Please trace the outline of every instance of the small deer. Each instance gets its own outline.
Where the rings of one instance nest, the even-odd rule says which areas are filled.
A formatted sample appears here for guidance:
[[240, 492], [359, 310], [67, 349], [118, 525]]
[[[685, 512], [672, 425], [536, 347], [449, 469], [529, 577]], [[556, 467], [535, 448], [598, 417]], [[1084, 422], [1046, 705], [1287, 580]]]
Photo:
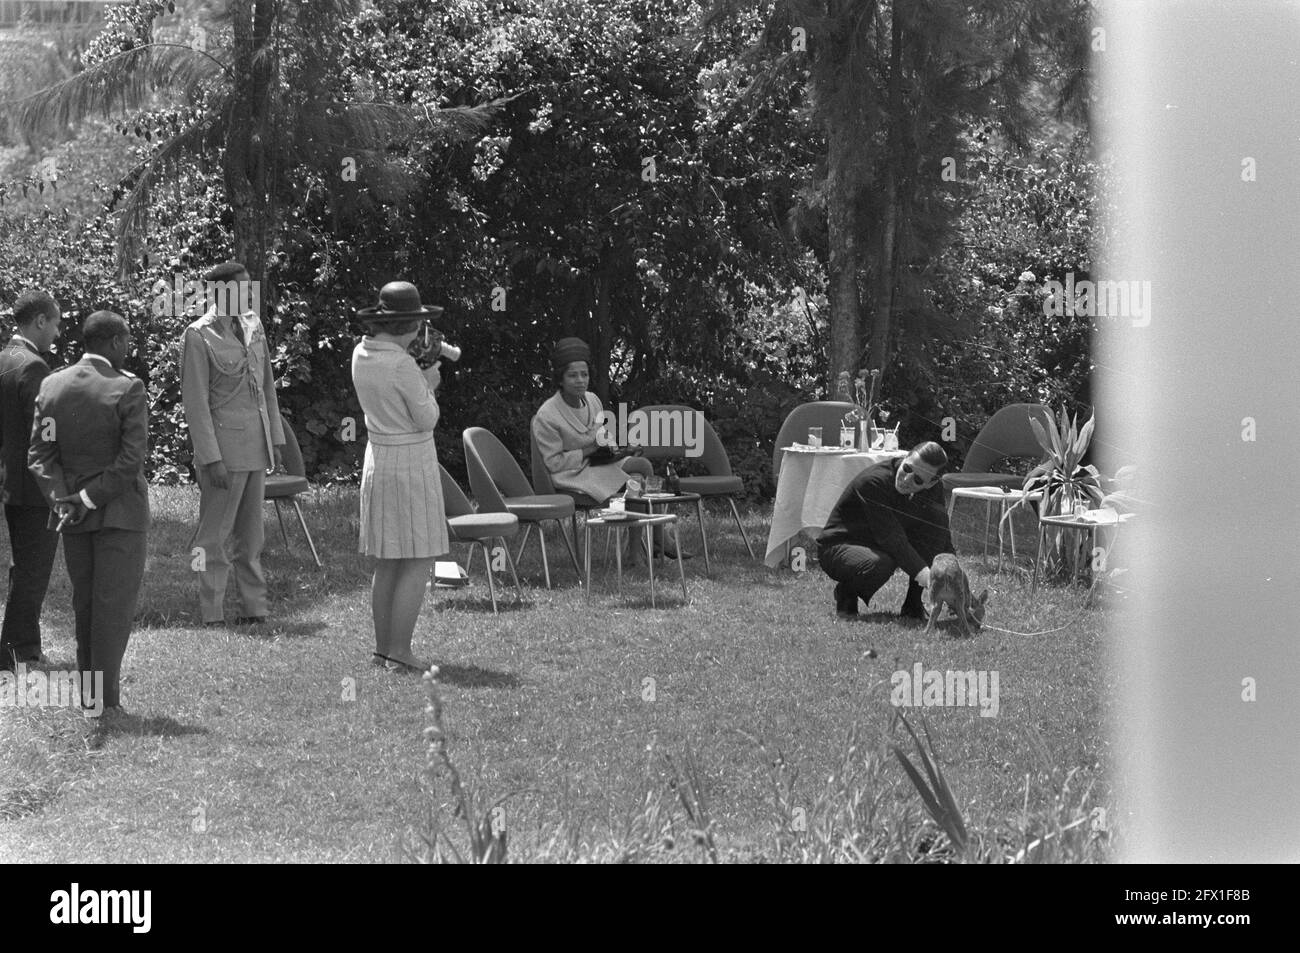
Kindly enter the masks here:
[[945, 603], [957, 617], [964, 635], [972, 636], [971, 623], [978, 629], [982, 624], [989, 592], [986, 587], [978, 599], [974, 598], [966, 575], [955, 556], [946, 552], [936, 555], [931, 566], [930, 592], [931, 610], [926, 630], [927, 633], [935, 629], [938, 616]]

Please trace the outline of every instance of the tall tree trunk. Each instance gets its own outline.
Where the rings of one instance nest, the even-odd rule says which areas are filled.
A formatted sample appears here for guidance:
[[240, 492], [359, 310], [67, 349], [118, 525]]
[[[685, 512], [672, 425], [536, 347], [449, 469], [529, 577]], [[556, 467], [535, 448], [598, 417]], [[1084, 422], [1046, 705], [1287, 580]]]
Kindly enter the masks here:
[[872, 80], [866, 68], [867, 52], [856, 36], [852, 24], [870, 21], [875, 15], [876, 0], [834, 0], [827, 7], [828, 20], [843, 28], [815, 44], [814, 62], [811, 77], [820, 104], [827, 144], [826, 193], [829, 249], [828, 278], [830, 341], [828, 392], [834, 395], [837, 376], [846, 370], [852, 378], [861, 364], [863, 317], [859, 278], [869, 257], [861, 208], [864, 190], [870, 178], [872, 139], [876, 108], [872, 101]]
[[612, 330], [610, 326], [612, 282], [603, 266], [593, 277], [591, 285], [592, 291], [592, 306], [590, 312], [590, 332], [587, 338], [593, 357], [589, 365], [589, 387], [600, 399], [603, 405], [609, 401], [609, 365], [612, 346]]
[[269, 218], [270, 183], [267, 152], [272, 138], [268, 123], [273, 85], [274, 53], [271, 49], [275, 0], [231, 0], [229, 7], [234, 37], [232, 64], [234, 75], [233, 119], [227, 134], [223, 175], [232, 212], [235, 257], [245, 265], [252, 280], [262, 282], [265, 276], [271, 225]]
[[251, 79], [253, 53], [252, 30], [252, 0], [230, 0], [229, 9], [233, 32], [232, 62], [234, 93], [232, 108], [237, 115], [228, 125], [224, 156], [223, 175], [228, 201], [231, 207], [234, 254], [250, 268], [254, 264], [245, 257], [252, 245], [251, 211], [255, 203], [247, 173], [251, 143], [251, 126], [241, 119], [252, 110]]
[[865, 161], [861, 149], [864, 138], [858, 123], [835, 122], [827, 126], [828, 156], [827, 190], [829, 259], [828, 282], [830, 341], [828, 392], [833, 394], [838, 375], [845, 370], [852, 376], [856, 374], [861, 350], [861, 304], [858, 275], [865, 258], [865, 247], [861, 239], [859, 166]]
[[891, 7], [891, 44], [889, 66], [887, 135], [884, 189], [884, 213], [880, 225], [872, 326], [867, 367], [881, 370], [882, 382], [888, 357], [892, 325], [895, 284], [895, 249], [899, 209], [898, 189], [899, 185], [903, 102], [901, 82], [901, 40], [902, 28], [897, 9], [899, 0], [893, 0]]

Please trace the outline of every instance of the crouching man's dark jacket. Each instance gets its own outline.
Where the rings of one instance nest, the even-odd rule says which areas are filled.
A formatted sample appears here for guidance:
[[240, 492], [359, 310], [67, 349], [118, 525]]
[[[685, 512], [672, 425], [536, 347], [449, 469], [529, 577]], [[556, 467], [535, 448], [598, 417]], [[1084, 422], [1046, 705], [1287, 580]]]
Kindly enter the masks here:
[[887, 553], [909, 577], [914, 577], [930, 563], [918, 553], [918, 549], [928, 553], [953, 552], [951, 537], [941, 483], [907, 497], [895, 489], [896, 471], [905, 458], [900, 457], [873, 465], [853, 480], [836, 504], [823, 531], [818, 538], [819, 545], [850, 544], [866, 546]]

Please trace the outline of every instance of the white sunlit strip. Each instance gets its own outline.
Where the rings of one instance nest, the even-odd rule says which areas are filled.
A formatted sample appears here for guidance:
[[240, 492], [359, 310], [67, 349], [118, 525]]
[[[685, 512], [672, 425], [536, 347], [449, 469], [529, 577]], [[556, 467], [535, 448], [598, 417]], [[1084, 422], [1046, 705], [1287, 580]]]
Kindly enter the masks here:
[[1093, 25], [1104, 29], [1104, 49], [1093, 48], [1100, 103], [1094, 115], [1098, 147], [1114, 164], [1107, 247], [1099, 256], [1096, 278], [1151, 282], [1151, 314], [1145, 327], [1117, 317], [1098, 318], [1098, 419], [1105, 422], [1103, 473], [1136, 462], [1145, 505], [1119, 542], [1132, 569], [1121, 581], [1127, 596], [1112, 633], [1115, 705], [1111, 731], [1119, 754], [1116, 824], [1127, 862], [1290, 861], [1300, 859], [1300, 812], [1294, 808], [1300, 773], [1300, 521], [1297, 363], [1300, 359], [1300, 315], [1294, 285], [1300, 250], [1300, 78], [1300, 5], [1289, 2], [1211, 2], [1111, 2], [1098, 5]]

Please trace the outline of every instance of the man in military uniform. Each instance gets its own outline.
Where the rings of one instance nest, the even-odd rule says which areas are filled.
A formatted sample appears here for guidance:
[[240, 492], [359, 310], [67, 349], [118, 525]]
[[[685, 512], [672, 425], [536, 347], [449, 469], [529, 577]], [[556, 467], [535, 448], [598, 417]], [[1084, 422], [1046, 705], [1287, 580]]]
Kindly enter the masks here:
[[268, 612], [266, 580], [259, 561], [264, 541], [263, 512], [266, 469], [280, 466], [284, 438], [266, 336], [256, 311], [248, 308], [250, 277], [242, 264], [228, 261], [205, 274], [208, 308], [204, 315], [186, 328], [183, 339], [182, 396], [201, 492], [199, 524], [194, 543], [198, 548], [201, 619], [207, 626], [224, 624], [223, 602], [232, 563], [241, 606], [236, 624], [264, 622]]

